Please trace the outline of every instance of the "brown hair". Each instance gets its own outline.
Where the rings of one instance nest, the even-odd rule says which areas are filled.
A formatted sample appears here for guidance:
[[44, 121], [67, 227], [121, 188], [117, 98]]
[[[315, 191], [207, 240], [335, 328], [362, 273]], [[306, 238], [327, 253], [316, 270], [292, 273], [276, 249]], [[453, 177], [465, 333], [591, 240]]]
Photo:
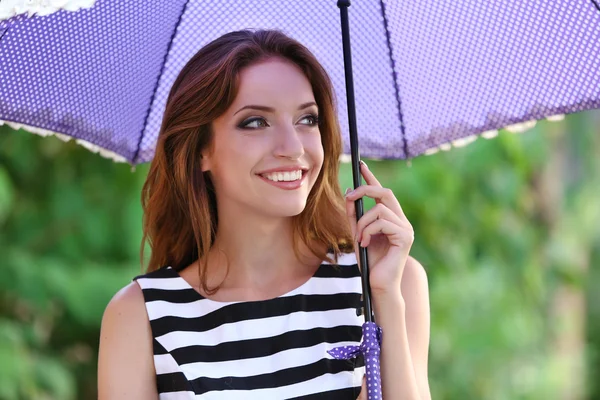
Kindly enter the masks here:
[[[286, 59], [299, 66], [311, 84], [319, 111], [319, 124], [324, 152], [324, 163], [303, 211], [293, 218], [293, 246], [295, 254], [299, 258], [298, 240], [302, 240], [313, 254], [329, 262], [337, 262], [338, 253], [353, 251], [353, 240], [345, 212], [344, 202], [338, 183], [339, 157], [342, 149], [339, 124], [336, 116], [334, 92], [328, 75], [310, 51], [300, 43], [278, 31], [268, 30], [251, 31], [244, 30], [225, 34], [199, 50], [182, 69], [170, 90], [154, 156], [142, 193], [142, 203], [144, 215], [141, 256], [143, 264], [144, 246], [147, 240], [152, 250], [147, 272], [152, 271], [166, 265], [181, 269], [207, 254], [215, 238], [218, 223], [214, 188], [209, 174], [201, 172], [201, 152], [212, 145], [211, 123], [228, 109], [237, 95], [240, 70], [252, 64], [274, 57]], [[206, 279], [207, 257], [200, 266], [200, 278], [203, 291], [213, 294], [219, 287], [208, 289]], [[325, 246], [334, 256], [334, 260], [322, 253]]]

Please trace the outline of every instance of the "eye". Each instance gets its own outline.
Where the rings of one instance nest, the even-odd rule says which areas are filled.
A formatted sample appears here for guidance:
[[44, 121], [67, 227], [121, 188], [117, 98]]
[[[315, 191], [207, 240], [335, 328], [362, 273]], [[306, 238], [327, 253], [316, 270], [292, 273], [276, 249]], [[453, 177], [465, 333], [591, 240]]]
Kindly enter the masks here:
[[[303, 116], [299, 122], [302, 124], [311, 126], [315, 126], [319, 123], [319, 119], [317, 115], [313, 114]], [[308, 122], [303, 122], [303, 121], [307, 121]]]
[[245, 120], [241, 122], [238, 126], [239, 128], [244, 129], [254, 129], [265, 128], [269, 126], [265, 119], [261, 117], [253, 117]]

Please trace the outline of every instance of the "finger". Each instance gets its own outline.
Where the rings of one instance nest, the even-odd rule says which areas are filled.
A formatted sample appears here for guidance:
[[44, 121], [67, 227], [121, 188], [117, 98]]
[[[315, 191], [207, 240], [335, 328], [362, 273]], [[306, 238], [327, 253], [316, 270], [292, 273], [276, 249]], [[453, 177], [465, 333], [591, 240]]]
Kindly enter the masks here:
[[[352, 201], [346, 201], [346, 212], [353, 237], [356, 242], [357, 223], [356, 214], [355, 203]], [[348, 188], [347, 192], [351, 190], [352, 189]]]
[[370, 170], [364, 161], [360, 160], [360, 167], [361, 174], [365, 180], [368, 186], [369, 185], [377, 186], [382, 187], [382, 186], [375, 176]]
[[390, 245], [405, 248], [412, 246], [414, 239], [414, 232], [411, 226], [400, 226], [389, 221], [381, 219], [379, 219], [366, 226], [361, 234], [361, 241], [360, 243], [361, 247], [367, 247], [369, 244], [373, 235], [384, 234], [387, 238], [390, 244]]
[[358, 397], [357, 396], [357, 400], [368, 400], [367, 397], [366, 377], [367, 376], [363, 376], [361, 390]]
[[365, 227], [375, 221], [380, 219], [384, 219], [401, 226], [404, 221], [398, 216], [391, 211], [391, 210], [381, 203], [377, 204], [364, 214], [359, 220], [356, 225], [356, 239], [360, 242], [362, 236], [361, 233]]
[[363, 185], [346, 194], [346, 202], [353, 202], [362, 197], [366, 196], [374, 199], [377, 204], [382, 203], [397, 215], [402, 218], [406, 218], [402, 209], [397, 199], [394, 194], [389, 188], [384, 188], [379, 186]]

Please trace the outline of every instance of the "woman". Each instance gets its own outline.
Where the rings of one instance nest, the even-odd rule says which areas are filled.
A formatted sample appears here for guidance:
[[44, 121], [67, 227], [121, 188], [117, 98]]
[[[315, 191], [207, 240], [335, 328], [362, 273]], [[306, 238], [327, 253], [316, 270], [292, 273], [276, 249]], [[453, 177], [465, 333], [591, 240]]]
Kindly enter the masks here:
[[[156, 150], [143, 191], [144, 234], [153, 248], [147, 273], [118, 292], [106, 308], [102, 323], [99, 358], [99, 400], [134, 399], [282, 399], [286, 398], [343, 399], [366, 398], [363, 359], [335, 360], [326, 352], [337, 346], [360, 343], [363, 317], [357, 315], [361, 293], [360, 276], [353, 244], [355, 240], [368, 247], [374, 312], [383, 332], [381, 364], [384, 399], [428, 399], [427, 358], [429, 335], [429, 307], [426, 275], [420, 264], [408, 256], [413, 237], [412, 229], [391, 191], [382, 187], [363, 162], [361, 170], [367, 184], [343, 197], [338, 187], [338, 163], [342, 145], [331, 83], [324, 69], [304, 46], [276, 31], [243, 31], [226, 34], [200, 50], [181, 71], [170, 92]], [[353, 201], [362, 196], [372, 197], [378, 203], [356, 223]]]

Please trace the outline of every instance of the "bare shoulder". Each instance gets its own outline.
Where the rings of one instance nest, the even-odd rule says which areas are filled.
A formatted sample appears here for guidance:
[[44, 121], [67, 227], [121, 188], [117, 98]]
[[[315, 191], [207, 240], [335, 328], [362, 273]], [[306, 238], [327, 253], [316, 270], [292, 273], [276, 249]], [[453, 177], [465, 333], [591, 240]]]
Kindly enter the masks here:
[[406, 306], [406, 313], [407, 323], [412, 322], [414, 326], [420, 326], [424, 329], [429, 330], [429, 326], [422, 320], [429, 320], [430, 313], [429, 292], [429, 286], [427, 274], [425, 268], [415, 259], [409, 256], [405, 266], [401, 282], [401, 293]]
[[127, 332], [134, 328], [138, 333], [150, 333], [150, 328], [145, 308], [145, 303], [142, 291], [139, 285], [135, 282], [131, 282], [115, 294], [108, 304], [103, 315], [102, 324], [102, 328], [123, 328], [128, 327]]
[[401, 289], [403, 296], [413, 296], [418, 292], [422, 292], [424, 289], [428, 289], [428, 279], [426, 271], [419, 261], [418, 261], [411, 256], [409, 256], [405, 265], [401, 283]]
[[103, 315], [100, 338], [98, 369], [98, 394], [100, 400], [111, 399], [157, 399], [154, 364], [153, 357], [152, 334], [145, 307], [145, 303], [142, 291], [137, 282], [132, 282], [115, 294], [107, 306]]
[[135, 282], [131, 282], [116, 293], [108, 304], [106, 310], [109, 314], [104, 314], [111, 316], [110, 312], [117, 310], [134, 308], [139, 310], [145, 308], [143, 294], [139, 285]]

